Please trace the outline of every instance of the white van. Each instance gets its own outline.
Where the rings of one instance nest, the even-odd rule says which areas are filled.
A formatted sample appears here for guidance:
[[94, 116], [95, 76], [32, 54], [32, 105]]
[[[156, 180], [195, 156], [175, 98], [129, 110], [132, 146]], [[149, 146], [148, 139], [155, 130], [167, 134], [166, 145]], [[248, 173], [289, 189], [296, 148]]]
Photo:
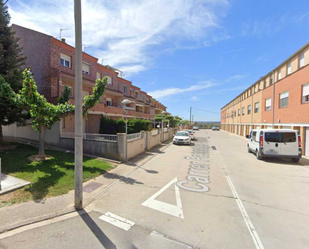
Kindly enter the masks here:
[[250, 153], [252, 152], [256, 154], [257, 159], [261, 159], [267, 157], [278, 157], [291, 158], [293, 162], [298, 162], [300, 159], [302, 154], [301, 143], [301, 139], [298, 131], [290, 129], [261, 129], [257, 130], [252, 130], [246, 137], [250, 139], [247, 144], [248, 152]]

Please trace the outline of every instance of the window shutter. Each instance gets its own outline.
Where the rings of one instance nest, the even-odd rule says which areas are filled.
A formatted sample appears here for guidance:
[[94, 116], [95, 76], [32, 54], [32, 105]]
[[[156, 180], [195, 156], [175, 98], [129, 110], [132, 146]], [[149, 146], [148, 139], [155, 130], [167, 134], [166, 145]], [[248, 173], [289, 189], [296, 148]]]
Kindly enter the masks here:
[[280, 99], [288, 98], [289, 96], [289, 92], [285, 92], [280, 94]]
[[303, 92], [302, 96], [306, 96], [309, 95], [309, 84], [305, 84], [307, 85], [303, 85]]
[[83, 62], [82, 65], [82, 71], [83, 71], [89, 74], [90, 70], [90, 65]]
[[71, 57], [65, 54], [62, 54], [61, 52], [60, 57], [61, 59], [66, 60], [70, 62], [71, 62]]
[[271, 105], [271, 98], [267, 99], [266, 100], [266, 107], [270, 107]]
[[303, 67], [304, 65], [304, 52], [300, 54], [300, 67]]

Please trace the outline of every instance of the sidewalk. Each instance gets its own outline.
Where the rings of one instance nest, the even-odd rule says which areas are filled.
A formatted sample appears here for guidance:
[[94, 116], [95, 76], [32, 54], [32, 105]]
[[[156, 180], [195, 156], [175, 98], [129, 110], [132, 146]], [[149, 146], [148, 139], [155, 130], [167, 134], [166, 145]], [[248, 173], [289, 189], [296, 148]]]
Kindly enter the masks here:
[[[0, 208], [0, 234], [20, 227], [70, 213], [75, 211], [74, 206], [74, 192], [72, 189], [68, 194], [36, 201], [27, 202], [7, 207]], [[113, 187], [113, 185], [120, 181], [132, 182], [132, 185], [135, 180], [129, 177], [132, 173], [143, 166], [147, 162], [160, 153], [164, 153], [163, 151], [171, 145], [170, 141], [159, 146], [155, 147], [151, 150], [139, 155], [131, 160], [126, 164], [120, 164], [115, 168], [108, 172], [96, 178], [86, 182], [83, 184], [84, 188], [83, 197], [85, 207], [97, 198]]]

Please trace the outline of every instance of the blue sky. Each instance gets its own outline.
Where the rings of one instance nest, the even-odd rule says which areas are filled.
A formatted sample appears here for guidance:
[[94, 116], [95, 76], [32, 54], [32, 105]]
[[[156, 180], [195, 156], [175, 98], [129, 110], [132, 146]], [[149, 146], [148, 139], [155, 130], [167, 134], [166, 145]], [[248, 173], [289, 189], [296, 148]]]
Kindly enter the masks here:
[[[283, 61], [302, 46], [309, 41], [309, 0], [283, 0], [279, 1], [255, 0], [121, 0], [83, 0], [83, 43], [87, 48], [87, 52], [102, 60], [104, 64], [108, 64], [123, 70], [125, 77], [143, 90], [151, 94], [168, 107], [168, 111], [181, 117], [189, 118], [189, 106], [195, 107], [202, 110], [193, 109], [194, 120], [207, 121], [220, 120], [220, 108]], [[74, 24], [73, 1], [49, 0], [28, 0], [27, 5], [22, 1], [11, 0], [8, 2], [11, 22], [58, 37], [60, 28], [68, 28], [63, 33], [69, 44], [74, 45]]]

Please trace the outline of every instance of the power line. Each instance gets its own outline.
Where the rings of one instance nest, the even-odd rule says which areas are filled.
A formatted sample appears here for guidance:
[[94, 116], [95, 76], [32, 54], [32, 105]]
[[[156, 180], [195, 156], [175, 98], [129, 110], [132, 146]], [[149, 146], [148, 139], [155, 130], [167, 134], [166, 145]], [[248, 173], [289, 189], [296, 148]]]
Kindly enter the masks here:
[[221, 114], [222, 113], [210, 111], [201, 109], [194, 107], [192, 107], [192, 108], [197, 110], [206, 112], [211, 113], [217, 114]]
[[7, 4], [6, 3], [10, 0], [7, 0], [3, 5], [3, 6]]

